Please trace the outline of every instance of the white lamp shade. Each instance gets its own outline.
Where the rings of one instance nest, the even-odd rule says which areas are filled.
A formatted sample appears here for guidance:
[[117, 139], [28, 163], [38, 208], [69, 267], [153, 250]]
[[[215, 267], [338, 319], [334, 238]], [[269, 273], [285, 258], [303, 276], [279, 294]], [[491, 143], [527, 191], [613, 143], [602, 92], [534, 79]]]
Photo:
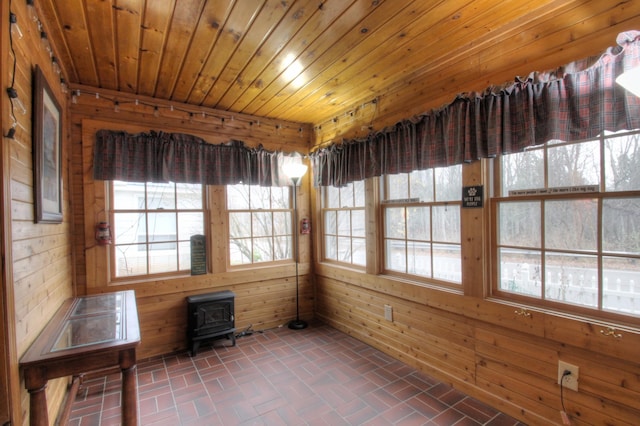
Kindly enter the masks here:
[[294, 162], [290, 162], [283, 164], [282, 168], [285, 175], [291, 179], [296, 181], [300, 179], [306, 173], [307, 169], [307, 165], [302, 163]]
[[616, 78], [616, 82], [630, 92], [639, 97], [640, 97], [640, 66], [638, 66], [625, 72]]

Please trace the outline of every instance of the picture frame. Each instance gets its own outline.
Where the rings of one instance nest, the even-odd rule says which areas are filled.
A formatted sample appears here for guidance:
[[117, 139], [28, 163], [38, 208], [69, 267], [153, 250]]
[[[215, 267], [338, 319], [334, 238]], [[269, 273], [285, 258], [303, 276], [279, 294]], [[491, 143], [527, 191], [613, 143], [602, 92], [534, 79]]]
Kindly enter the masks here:
[[49, 85], [40, 67], [36, 66], [34, 73], [33, 96], [33, 154], [35, 223], [62, 223], [62, 209], [62, 110]]

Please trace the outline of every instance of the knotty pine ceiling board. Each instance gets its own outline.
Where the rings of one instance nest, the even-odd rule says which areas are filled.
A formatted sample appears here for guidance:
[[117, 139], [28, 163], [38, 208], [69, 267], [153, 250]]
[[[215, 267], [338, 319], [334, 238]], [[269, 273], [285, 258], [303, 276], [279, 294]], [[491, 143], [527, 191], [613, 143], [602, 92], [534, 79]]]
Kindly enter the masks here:
[[377, 105], [366, 113], [390, 121], [449, 103], [457, 93], [483, 89], [535, 71], [558, 67], [568, 62], [599, 53], [615, 43], [617, 32], [640, 28], [640, 0], [613, 2], [601, 0], [538, 0], [526, 2], [511, 0], [92, 0], [35, 0], [69, 83], [120, 91], [147, 97], [295, 122], [324, 123], [378, 99]]

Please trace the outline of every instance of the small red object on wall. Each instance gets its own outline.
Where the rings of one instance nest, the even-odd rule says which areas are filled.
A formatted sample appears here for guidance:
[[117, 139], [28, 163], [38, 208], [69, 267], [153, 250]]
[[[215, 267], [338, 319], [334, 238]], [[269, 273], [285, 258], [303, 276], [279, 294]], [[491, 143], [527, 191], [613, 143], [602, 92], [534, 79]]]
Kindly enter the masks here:
[[310, 220], [307, 218], [303, 218], [300, 223], [300, 233], [303, 234], [310, 234], [311, 227]]
[[98, 244], [104, 246], [108, 245], [112, 243], [112, 236], [110, 226], [107, 222], [101, 222], [96, 225], [95, 230], [95, 238]]

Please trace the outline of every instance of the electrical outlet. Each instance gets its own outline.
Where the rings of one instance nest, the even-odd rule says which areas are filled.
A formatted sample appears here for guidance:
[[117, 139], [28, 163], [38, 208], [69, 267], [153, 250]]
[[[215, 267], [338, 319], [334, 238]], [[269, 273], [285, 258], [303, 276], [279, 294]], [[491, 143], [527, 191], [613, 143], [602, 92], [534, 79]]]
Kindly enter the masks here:
[[[559, 360], [558, 367], [558, 384], [562, 384], [564, 388], [573, 390], [578, 392], [579, 367]], [[571, 373], [563, 377], [565, 371], [569, 371]]]
[[385, 319], [389, 321], [393, 321], [393, 309], [391, 305], [385, 304], [384, 307], [384, 311]]

